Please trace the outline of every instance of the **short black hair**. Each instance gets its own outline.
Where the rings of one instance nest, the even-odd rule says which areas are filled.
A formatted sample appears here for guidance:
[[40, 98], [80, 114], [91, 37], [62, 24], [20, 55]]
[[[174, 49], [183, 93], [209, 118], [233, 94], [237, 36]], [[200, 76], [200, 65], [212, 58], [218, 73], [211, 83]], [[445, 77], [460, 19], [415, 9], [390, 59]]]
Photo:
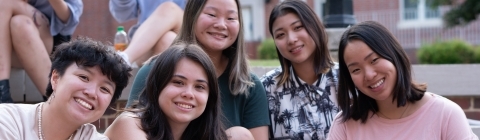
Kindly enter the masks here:
[[[52, 62], [52, 66], [50, 71], [49, 78], [51, 78], [53, 70], [56, 70], [60, 76], [63, 76], [66, 70], [71, 64], [75, 62], [78, 66], [89, 67], [99, 66], [102, 74], [106, 75], [109, 79], [115, 83], [116, 87], [110, 104], [114, 104], [121, 94], [123, 90], [127, 85], [129, 80], [131, 68], [120, 56], [116, 54], [112, 47], [86, 37], [80, 37], [69, 42], [64, 43], [58, 46], [55, 51], [51, 56]], [[53, 89], [50, 80], [47, 86], [46, 92], [47, 98], [53, 93]]]

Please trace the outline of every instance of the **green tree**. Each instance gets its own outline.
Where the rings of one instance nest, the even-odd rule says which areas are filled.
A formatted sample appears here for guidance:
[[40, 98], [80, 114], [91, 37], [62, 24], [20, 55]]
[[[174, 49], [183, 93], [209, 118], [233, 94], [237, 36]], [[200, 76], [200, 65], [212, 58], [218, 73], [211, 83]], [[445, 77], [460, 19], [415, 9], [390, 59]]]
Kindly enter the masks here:
[[471, 22], [476, 20], [477, 19], [479, 14], [480, 14], [480, 0], [466, 0], [462, 3], [458, 3], [459, 0], [433, 0], [432, 5], [430, 6], [437, 7], [441, 5], [448, 5], [452, 6], [452, 9], [447, 12], [443, 15], [443, 19], [447, 28], [456, 27], [454, 26], [462, 25], [466, 25]]

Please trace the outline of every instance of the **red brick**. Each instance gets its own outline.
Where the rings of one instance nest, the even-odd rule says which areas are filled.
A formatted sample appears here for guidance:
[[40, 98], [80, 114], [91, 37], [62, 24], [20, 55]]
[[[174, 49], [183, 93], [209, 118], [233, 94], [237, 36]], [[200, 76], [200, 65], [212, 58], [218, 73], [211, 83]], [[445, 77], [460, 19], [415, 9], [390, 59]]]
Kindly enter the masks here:
[[474, 103], [472, 104], [474, 104], [474, 108], [480, 108], [480, 97], [475, 97], [474, 99]]
[[465, 113], [467, 117], [467, 118], [471, 119], [480, 120], [480, 111], [474, 111], [470, 112], [465, 112]]
[[471, 106], [471, 98], [467, 97], [450, 97], [452, 96], [448, 97], [447, 98], [456, 103], [463, 109], [469, 109]]

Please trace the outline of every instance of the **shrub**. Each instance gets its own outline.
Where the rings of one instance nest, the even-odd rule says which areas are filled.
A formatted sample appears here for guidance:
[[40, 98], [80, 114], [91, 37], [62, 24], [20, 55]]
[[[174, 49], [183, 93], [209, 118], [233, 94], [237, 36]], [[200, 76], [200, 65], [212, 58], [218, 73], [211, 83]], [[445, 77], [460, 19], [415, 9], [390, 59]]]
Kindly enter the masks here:
[[475, 63], [480, 63], [480, 46], [476, 46], [478, 47], [475, 47], [475, 51], [474, 60]]
[[420, 63], [435, 64], [448, 64], [469, 63], [473, 63], [474, 61], [474, 51], [472, 46], [460, 40], [450, 40], [452, 41], [437, 42], [430, 44], [422, 45], [418, 52], [418, 56], [417, 56], [420, 62]]
[[278, 58], [275, 44], [273, 39], [271, 38], [270, 38], [263, 41], [258, 48], [258, 51], [259, 59], [276, 59]]

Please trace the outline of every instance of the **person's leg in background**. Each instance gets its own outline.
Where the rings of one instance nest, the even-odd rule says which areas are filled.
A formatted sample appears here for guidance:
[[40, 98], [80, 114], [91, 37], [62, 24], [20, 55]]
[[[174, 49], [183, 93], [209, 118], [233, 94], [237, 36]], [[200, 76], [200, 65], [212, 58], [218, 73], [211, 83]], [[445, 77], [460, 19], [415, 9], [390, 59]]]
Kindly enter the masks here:
[[[160, 39], [167, 34], [174, 33], [176, 34], [180, 29], [182, 23], [183, 17], [183, 10], [177, 5], [173, 2], [165, 2], [156, 8], [156, 9], [149, 17], [146, 21], [142, 23], [135, 33], [128, 47], [124, 52], [127, 55], [129, 63], [137, 62], [137, 64], [143, 63], [143, 61], [139, 63], [138, 59], [152, 51], [155, 51], [149, 55], [148, 58], [153, 55], [158, 54], [157, 50], [158, 51], [165, 50], [171, 43], [165, 46]], [[169, 42], [173, 42], [174, 37], [169, 41]], [[170, 34], [166, 36], [171, 36]]]
[[[0, 103], [6, 103], [13, 102], [10, 95], [9, 88], [9, 78], [12, 66], [21, 68], [22, 66], [27, 65], [26, 71], [32, 79], [42, 94], [45, 94], [46, 85], [48, 81], [48, 73], [51, 63], [48, 55], [52, 47], [52, 39], [49, 31], [48, 20], [44, 15], [26, 2], [19, 0], [0, 0], [1, 5], [0, 6], [0, 44]], [[41, 73], [45, 67], [48, 67], [47, 72], [41, 75], [29, 74], [32, 73]], [[42, 81], [44, 81], [44, 86], [41, 85]], [[19, 62], [17, 56], [21, 57]], [[27, 62], [22, 62], [23, 59]]]

